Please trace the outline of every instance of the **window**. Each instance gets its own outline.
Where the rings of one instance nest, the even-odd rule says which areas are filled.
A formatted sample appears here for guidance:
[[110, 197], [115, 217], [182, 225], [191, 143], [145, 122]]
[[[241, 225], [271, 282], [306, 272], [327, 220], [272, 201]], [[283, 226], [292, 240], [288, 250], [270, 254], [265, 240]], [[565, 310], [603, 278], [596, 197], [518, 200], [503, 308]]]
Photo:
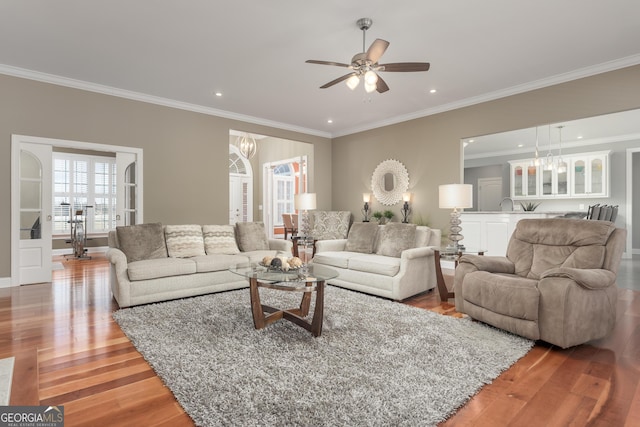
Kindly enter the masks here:
[[116, 226], [116, 167], [115, 158], [53, 152], [53, 159], [53, 235], [65, 235], [70, 233], [71, 221], [86, 221], [86, 230], [87, 234], [105, 233]]

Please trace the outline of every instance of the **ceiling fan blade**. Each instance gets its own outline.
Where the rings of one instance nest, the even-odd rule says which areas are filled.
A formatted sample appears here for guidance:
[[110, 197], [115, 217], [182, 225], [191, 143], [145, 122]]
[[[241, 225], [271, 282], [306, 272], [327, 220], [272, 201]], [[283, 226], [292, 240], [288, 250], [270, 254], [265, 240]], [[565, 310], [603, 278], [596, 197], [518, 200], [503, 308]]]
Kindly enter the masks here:
[[340, 77], [329, 82], [320, 87], [322, 89], [330, 87], [347, 79], [352, 76], [357, 75], [355, 74], [357, 73], [353, 72]]
[[342, 63], [328, 61], [312, 60], [307, 60], [306, 63], [317, 64], [324, 65], [328, 65], [344, 67], [348, 67], [351, 65]]
[[389, 90], [389, 88], [386, 82], [378, 75], [378, 77], [376, 85], [376, 89], [378, 93], [383, 93]]
[[409, 72], [428, 71], [430, 67], [430, 63], [412, 62], [407, 62], [401, 63], [380, 64], [380, 71], [401, 72]]
[[389, 45], [389, 42], [381, 39], [376, 39], [371, 45], [367, 51], [366, 58], [374, 64], [378, 62], [379, 58], [384, 54]]

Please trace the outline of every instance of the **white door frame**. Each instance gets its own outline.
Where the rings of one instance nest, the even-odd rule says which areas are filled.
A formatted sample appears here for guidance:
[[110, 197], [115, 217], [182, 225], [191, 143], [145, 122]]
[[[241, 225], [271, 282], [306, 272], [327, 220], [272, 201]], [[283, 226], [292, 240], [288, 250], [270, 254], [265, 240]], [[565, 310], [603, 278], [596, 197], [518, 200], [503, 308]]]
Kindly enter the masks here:
[[640, 152], [640, 148], [627, 148], [626, 153], [626, 225], [627, 233], [626, 250], [624, 256], [626, 258], [631, 258], [633, 253], [633, 203], [632, 199], [633, 191], [633, 153]]
[[247, 172], [247, 174], [229, 173], [229, 222], [231, 225], [235, 225], [236, 220], [232, 220], [232, 212], [234, 208], [234, 195], [232, 191], [234, 181], [243, 182], [247, 183], [247, 222], [253, 222], [253, 192], [254, 190], [253, 185], [254, 179], [252, 166], [249, 160], [242, 156], [238, 147], [232, 144], [229, 144], [230, 153], [236, 154], [243, 164]]
[[[18, 286], [20, 283], [20, 275], [19, 268], [20, 264], [19, 253], [19, 244], [20, 240], [19, 229], [20, 206], [19, 199], [20, 182], [19, 171], [20, 152], [22, 143], [49, 145], [55, 147], [90, 150], [106, 152], [123, 153], [131, 153], [136, 155], [137, 166], [136, 169], [136, 180], [139, 184], [139, 188], [136, 194], [137, 199], [135, 205], [139, 207], [138, 216], [138, 221], [143, 223], [143, 187], [142, 183], [143, 173], [143, 150], [139, 148], [66, 140], [12, 134], [11, 183], [11, 286]], [[52, 193], [53, 187], [47, 190]]]

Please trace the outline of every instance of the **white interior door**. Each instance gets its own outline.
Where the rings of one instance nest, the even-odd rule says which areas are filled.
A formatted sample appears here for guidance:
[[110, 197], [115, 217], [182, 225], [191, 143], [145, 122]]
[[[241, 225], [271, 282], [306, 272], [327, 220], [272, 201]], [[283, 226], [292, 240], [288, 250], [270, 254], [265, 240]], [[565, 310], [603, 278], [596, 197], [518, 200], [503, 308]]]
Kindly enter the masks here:
[[229, 224], [233, 225], [237, 222], [253, 222], [253, 173], [251, 164], [249, 160], [242, 156], [235, 145], [229, 144]]
[[501, 210], [500, 203], [503, 199], [502, 194], [502, 179], [498, 177], [494, 178], [478, 178], [478, 211], [497, 211]]
[[12, 219], [12, 225], [19, 236], [19, 268], [18, 275], [20, 284], [27, 284], [47, 282], [51, 282], [52, 260], [52, 218], [51, 214], [52, 200], [52, 147], [47, 145], [19, 142], [18, 168], [19, 172], [17, 195], [18, 200], [11, 199], [19, 208], [18, 218]]
[[139, 171], [140, 169], [137, 164], [137, 157], [135, 153], [121, 152], [116, 152], [116, 223], [118, 226], [133, 225], [142, 221], [140, 213], [140, 180]]

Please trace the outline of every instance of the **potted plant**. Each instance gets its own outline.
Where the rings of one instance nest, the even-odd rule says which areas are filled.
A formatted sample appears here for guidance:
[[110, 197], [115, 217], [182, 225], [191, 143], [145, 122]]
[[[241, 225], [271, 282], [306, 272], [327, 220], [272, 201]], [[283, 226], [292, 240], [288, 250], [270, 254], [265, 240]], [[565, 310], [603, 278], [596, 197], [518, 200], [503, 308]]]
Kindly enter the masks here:
[[372, 216], [378, 223], [383, 224], [383, 213], [379, 211], [375, 211], [372, 215]]
[[539, 203], [527, 202], [529, 203], [520, 203], [524, 211], [531, 211], [529, 212], [535, 211], [535, 209], [541, 204]]
[[394, 215], [393, 211], [389, 210], [385, 210], [383, 213], [383, 215], [385, 218], [386, 219], [385, 222], [391, 222], [391, 221], [394, 216]]

